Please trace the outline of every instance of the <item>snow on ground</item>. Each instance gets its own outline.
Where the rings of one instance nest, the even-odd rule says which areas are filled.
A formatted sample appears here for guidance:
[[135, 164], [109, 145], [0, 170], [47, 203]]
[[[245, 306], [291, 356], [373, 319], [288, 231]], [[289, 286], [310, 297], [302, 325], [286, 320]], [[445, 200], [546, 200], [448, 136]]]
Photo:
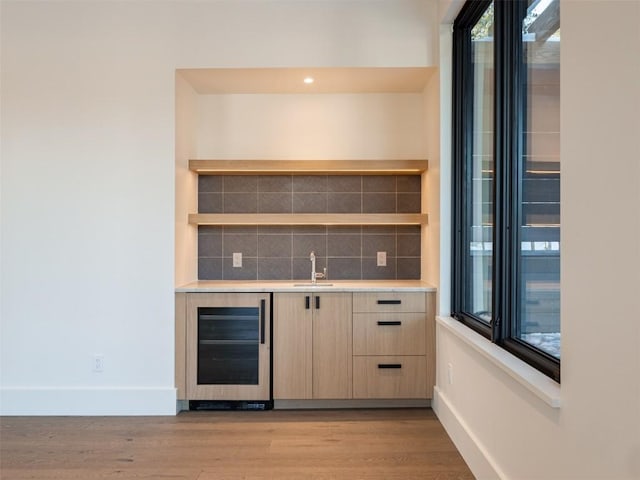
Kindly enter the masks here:
[[561, 340], [561, 333], [530, 333], [528, 334], [522, 334], [521, 339], [535, 347], [548, 353], [556, 358], [560, 358]]

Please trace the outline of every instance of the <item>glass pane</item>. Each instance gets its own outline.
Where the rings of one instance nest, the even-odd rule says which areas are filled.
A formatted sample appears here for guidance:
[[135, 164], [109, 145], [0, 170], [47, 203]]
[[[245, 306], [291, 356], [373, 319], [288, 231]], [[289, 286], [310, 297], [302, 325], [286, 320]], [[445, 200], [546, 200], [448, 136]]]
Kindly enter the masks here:
[[493, 31], [494, 19], [492, 3], [472, 29], [471, 34], [473, 72], [473, 145], [469, 168], [472, 180], [467, 200], [469, 216], [467, 224], [469, 244], [468, 271], [468, 280], [465, 310], [473, 314], [483, 321], [490, 322], [492, 318], [492, 271], [493, 189], [494, 165], [493, 137], [494, 121], [494, 48]]
[[197, 384], [202, 385], [210, 384], [227, 385], [257, 385], [259, 381], [259, 344], [213, 344], [201, 343], [198, 348]]
[[255, 307], [198, 307], [198, 353], [197, 376], [198, 384], [246, 384], [257, 385], [259, 373], [259, 309]]
[[529, 2], [529, 7], [523, 25], [524, 59], [527, 71], [523, 145], [520, 216], [519, 243], [520, 247], [518, 297], [520, 314], [514, 330], [517, 337], [555, 357], [560, 358], [560, 123], [560, 29], [559, 2], [555, 0], [534, 0]]

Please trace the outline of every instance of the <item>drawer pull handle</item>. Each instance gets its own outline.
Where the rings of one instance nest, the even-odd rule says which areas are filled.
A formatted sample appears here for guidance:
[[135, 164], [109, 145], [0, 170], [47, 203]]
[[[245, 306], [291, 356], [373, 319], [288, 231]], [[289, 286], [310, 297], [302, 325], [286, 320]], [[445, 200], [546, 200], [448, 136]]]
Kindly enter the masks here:
[[381, 369], [400, 369], [402, 368], [402, 364], [378, 364], [378, 368]]
[[399, 305], [401, 304], [401, 300], [379, 300], [378, 299], [377, 304], [382, 305]]
[[310, 309], [310, 296], [306, 295], [308, 296], [305, 296], [305, 309]]
[[378, 320], [377, 325], [382, 326], [391, 326], [400, 325], [403, 323], [400, 321], [379, 321]]

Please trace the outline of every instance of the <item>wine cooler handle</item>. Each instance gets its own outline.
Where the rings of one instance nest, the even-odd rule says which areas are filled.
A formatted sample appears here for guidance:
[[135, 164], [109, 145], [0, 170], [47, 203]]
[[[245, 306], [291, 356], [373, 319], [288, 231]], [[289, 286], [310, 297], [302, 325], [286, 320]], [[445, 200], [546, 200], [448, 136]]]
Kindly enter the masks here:
[[265, 345], [265, 340], [266, 318], [266, 301], [265, 299], [261, 299], [260, 318], [260, 325], [261, 339], [260, 343]]

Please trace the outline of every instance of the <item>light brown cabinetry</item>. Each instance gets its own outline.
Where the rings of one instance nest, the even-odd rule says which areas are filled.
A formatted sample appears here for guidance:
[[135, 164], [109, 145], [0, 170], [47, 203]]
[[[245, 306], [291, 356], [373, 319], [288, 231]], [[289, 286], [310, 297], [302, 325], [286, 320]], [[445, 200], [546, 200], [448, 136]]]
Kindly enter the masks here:
[[425, 329], [425, 313], [361, 313], [355, 312], [353, 316], [353, 352], [355, 356], [374, 355], [426, 355]]
[[429, 336], [432, 307], [430, 303], [431, 295], [419, 292], [358, 292], [353, 294], [353, 319], [354, 341], [353, 374], [353, 398], [358, 399], [382, 398], [387, 399], [418, 398], [431, 398], [433, 362], [431, 355], [433, 338]]
[[354, 398], [367, 399], [375, 398], [382, 399], [426, 398], [426, 368], [424, 356], [355, 356], [353, 360], [354, 378]]
[[269, 299], [273, 298], [273, 346], [269, 352], [269, 337], [265, 338], [260, 359], [261, 384], [268, 384], [269, 356], [272, 352], [272, 373], [273, 399], [278, 400], [380, 400], [431, 399], [435, 376], [435, 292], [378, 291], [332, 292], [296, 292], [258, 293], [176, 293], [176, 384], [179, 399], [258, 399], [269, 393], [255, 391], [256, 385], [202, 385], [197, 383], [197, 307], [260, 305], [265, 299], [265, 310], [270, 311]]
[[332, 292], [313, 293], [309, 292], [291, 293], [274, 293], [273, 395], [275, 399], [348, 399], [352, 397], [352, 293]]

